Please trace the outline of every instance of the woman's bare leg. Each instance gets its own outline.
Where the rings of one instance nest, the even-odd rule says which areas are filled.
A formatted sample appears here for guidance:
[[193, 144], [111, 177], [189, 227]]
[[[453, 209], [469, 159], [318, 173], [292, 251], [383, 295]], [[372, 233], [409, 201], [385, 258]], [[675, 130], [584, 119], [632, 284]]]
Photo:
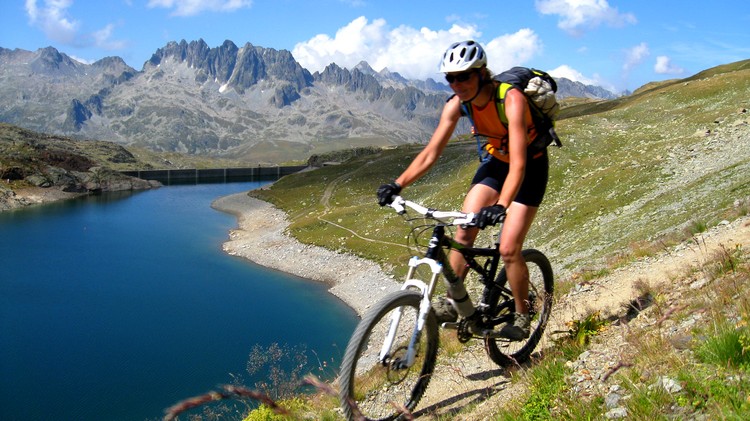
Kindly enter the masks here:
[[[466, 317], [472, 314], [474, 310], [473, 305], [468, 297], [464, 284], [464, 278], [467, 272], [466, 261], [460, 253], [452, 251], [449, 256], [449, 261], [452, 269], [458, 277], [460, 281], [454, 284], [448, 285], [448, 296], [454, 300], [454, 304], [458, 312], [462, 317]], [[482, 207], [489, 206], [496, 203], [499, 193], [495, 190], [485, 185], [477, 184], [470, 189], [465, 198], [462, 211], [478, 213]], [[473, 246], [474, 242], [478, 233], [478, 228], [472, 227], [465, 229], [458, 226], [454, 239], [461, 244], [469, 247]], [[464, 296], [468, 299], [463, 300]]]
[[508, 210], [502, 232], [500, 243], [500, 253], [502, 257], [510, 287], [513, 293], [517, 313], [529, 313], [528, 301], [529, 279], [528, 269], [522, 256], [523, 243], [537, 212], [538, 208], [521, 204], [517, 202], [513, 202]]

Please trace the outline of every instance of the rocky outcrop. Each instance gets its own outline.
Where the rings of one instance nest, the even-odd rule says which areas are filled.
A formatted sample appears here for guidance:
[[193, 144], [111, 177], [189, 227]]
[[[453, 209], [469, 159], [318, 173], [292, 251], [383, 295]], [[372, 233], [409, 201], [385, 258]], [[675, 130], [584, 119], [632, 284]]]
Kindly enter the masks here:
[[101, 74], [101, 78], [109, 84], [114, 85], [123, 83], [134, 77], [137, 73], [137, 71], [129, 66], [119, 57], [114, 57], [106, 57], [93, 63], [90, 67], [96, 70]]
[[63, 129], [69, 132], [79, 131], [82, 125], [92, 116], [92, 112], [77, 99], [73, 99], [69, 108], [66, 114], [66, 119], [63, 125]]
[[558, 86], [557, 97], [560, 98], [572, 97], [598, 99], [613, 99], [617, 97], [615, 94], [601, 87], [592, 85], [587, 85], [580, 82], [574, 81], [564, 78], [554, 78]]
[[309, 72], [301, 67], [294, 59], [289, 51], [263, 48], [248, 43], [239, 49], [232, 41], [226, 40], [220, 47], [211, 48], [200, 38], [198, 41], [190, 41], [170, 42], [165, 47], [158, 49], [143, 67], [158, 66], [167, 59], [171, 59], [179, 63], [184, 62], [198, 73], [197, 80], [201, 81], [214, 80], [242, 92], [246, 89], [266, 79], [270, 79], [294, 88], [297, 92], [297, 98], [300, 90], [312, 83], [312, 78]]
[[[83, 194], [97, 194], [103, 192], [141, 190], [157, 187], [161, 184], [124, 175], [107, 167], [105, 161], [99, 162], [100, 157], [108, 157], [107, 162], [136, 162], [135, 156], [121, 146], [106, 142], [90, 141], [76, 141], [71, 139], [45, 135], [5, 124], [0, 124], [0, 210], [11, 209], [37, 203], [41, 203], [68, 198]], [[27, 187], [15, 191], [9, 187], [18, 182]]]
[[333, 62], [325, 68], [322, 72], [317, 72], [313, 74], [313, 79], [317, 82], [344, 87], [347, 91], [364, 93], [368, 99], [372, 101], [380, 99], [383, 89], [374, 76], [363, 72], [356, 68], [351, 71], [340, 67]]
[[82, 72], [81, 64], [73, 60], [68, 56], [61, 53], [53, 47], [47, 47], [39, 50], [35, 58], [31, 61], [30, 66], [32, 71], [37, 74], [54, 75], [74, 75]]

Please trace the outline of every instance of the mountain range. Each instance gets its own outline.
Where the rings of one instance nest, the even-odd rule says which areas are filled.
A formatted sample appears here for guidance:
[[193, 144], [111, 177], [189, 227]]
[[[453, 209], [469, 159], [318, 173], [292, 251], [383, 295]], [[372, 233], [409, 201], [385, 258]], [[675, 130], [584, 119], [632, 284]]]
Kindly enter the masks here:
[[[431, 79], [424, 81], [409, 80], [387, 69], [377, 72], [363, 61], [350, 70], [332, 63], [320, 72], [311, 73], [300, 65], [289, 51], [265, 48], [246, 43], [242, 48], [227, 40], [220, 47], [210, 48], [203, 40], [169, 42], [155, 52], [139, 71], [129, 66], [119, 57], [108, 57], [90, 64], [82, 63], [51, 47], [31, 51], [0, 48], [0, 121], [42, 132], [82, 139], [97, 139], [156, 150], [239, 159], [258, 164], [303, 160], [313, 154], [360, 146], [390, 146], [427, 140], [437, 123], [440, 108], [451, 92], [445, 84]], [[559, 78], [559, 97], [614, 98], [614, 94], [598, 87]], [[461, 127], [465, 134], [469, 127]]]

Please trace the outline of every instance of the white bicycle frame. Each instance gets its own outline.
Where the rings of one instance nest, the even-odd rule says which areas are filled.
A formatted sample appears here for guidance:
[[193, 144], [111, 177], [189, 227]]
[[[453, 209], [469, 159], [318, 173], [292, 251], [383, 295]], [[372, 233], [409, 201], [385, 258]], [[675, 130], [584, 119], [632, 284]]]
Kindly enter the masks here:
[[[412, 366], [416, 357], [416, 346], [422, 331], [431, 307], [431, 301], [435, 286], [443, 267], [442, 263], [432, 258], [425, 257], [421, 258], [414, 256], [408, 262], [409, 268], [401, 290], [414, 289], [420, 290], [421, 297], [419, 312], [416, 322], [407, 350], [405, 360], [401, 361], [404, 369]], [[439, 211], [426, 208], [413, 202], [407, 201], [397, 195], [390, 206], [394, 208], [398, 213], [403, 214], [407, 206], [420, 214], [432, 219], [453, 219], [448, 225], [463, 225], [473, 223], [475, 214], [450, 211]], [[398, 327], [402, 314], [402, 308], [397, 308], [391, 315], [390, 326], [379, 355], [379, 361], [384, 362], [388, 356], [398, 331]], [[426, 283], [421, 280], [412, 278], [416, 270], [420, 265], [428, 265], [431, 273], [430, 281]]]

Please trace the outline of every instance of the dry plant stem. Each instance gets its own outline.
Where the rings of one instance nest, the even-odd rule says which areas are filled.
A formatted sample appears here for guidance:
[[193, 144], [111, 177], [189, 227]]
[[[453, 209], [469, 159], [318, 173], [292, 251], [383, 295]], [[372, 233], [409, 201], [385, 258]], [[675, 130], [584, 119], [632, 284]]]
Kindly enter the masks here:
[[656, 325], [660, 327], [662, 323], [668, 319], [671, 315], [677, 311], [678, 311], [682, 310], [688, 306], [684, 305], [681, 305], [679, 306], [673, 306], [665, 312], [665, 313], [656, 323]]
[[241, 398], [249, 398], [260, 402], [268, 406], [276, 413], [282, 415], [289, 415], [288, 411], [280, 406], [268, 396], [262, 393], [242, 387], [223, 385], [224, 392], [213, 391], [203, 395], [184, 400], [167, 409], [164, 419], [166, 421], [174, 420], [179, 415], [184, 412], [211, 402], [228, 399]]
[[621, 361], [620, 361], [607, 372], [602, 378], [602, 382], [606, 382], [609, 377], [615, 373], [621, 368], [626, 367], [632, 367], [633, 365], [632, 363], [628, 363]]

